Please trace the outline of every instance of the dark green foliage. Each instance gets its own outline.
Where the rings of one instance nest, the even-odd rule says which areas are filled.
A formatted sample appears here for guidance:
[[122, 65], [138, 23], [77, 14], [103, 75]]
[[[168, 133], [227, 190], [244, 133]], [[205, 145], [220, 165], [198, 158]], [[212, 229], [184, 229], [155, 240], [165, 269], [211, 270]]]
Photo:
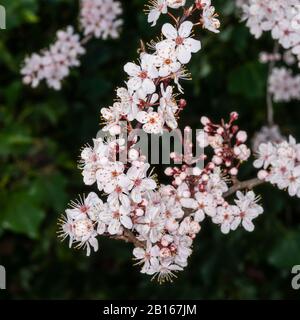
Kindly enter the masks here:
[[[190, 260], [190, 264], [174, 283], [161, 286], [140, 274], [138, 268], [132, 267], [132, 246], [106, 239], [100, 240], [100, 252], [88, 259], [81, 251], [69, 250], [67, 243], [61, 244], [56, 236], [58, 218], [71, 198], [91, 190], [84, 186], [76, 163], [80, 147], [94, 137], [98, 128], [100, 107], [111, 105], [114, 95], [114, 88], [123, 83], [125, 77], [122, 67], [126, 61], [135, 59], [139, 39], [149, 40], [158, 33], [160, 27], [150, 28], [142, 11], [145, 0], [124, 1], [125, 13], [125, 24], [121, 38], [115, 41], [92, 41], [87, 48], [87, 54], [82, 61], [82, 67], [73, 71], [60, 92], [54, 92], [43, 86], [35, 90], [22, 85], [19, 70], [25, 55], [48, 45], [54, 39], [56, 30], [70, 24], [77, 25], [78, 1], [64, 0], [8, 0], [1, 3], [7, 8], [8, 29], [0, 31], [0, 199], [0, 264], [7, 266], [8, 291], [0, 291], [0, 298], [57, 298], [61, 299], [76, 298], [102, 299], [113, 298], [143, 298], [258, 299], [297, 298], [300, 294], [291, 289], [291, 269], [294, 264], [300, 264], [300, 202], [269, 186], [262, 187], [258, 190], [262, 195], [265, 214], [256, 221], [256, 231], [250, 234], [240, 230], [227, 236], [221, 235], [217, 227], [206, 221], [195, 244], [194, 253]], [[265, 112], [266, 68], [257, 62], [258, 52], [272, 49], [272, 42], [267, 36], [257, 42], [235, 15], [233, 0], [214, 0], [222, 22], [222, 31], [220, 35], [201, 32], [203, 50], [194, 57], [190, 68], [194, 81], [185, 84], [188, 107], [181, 120], [180, 125], [199, 126], [199, 117], [204, 114], [217, 120], [234, 110], [240, 112], [240, 126], [252, 134], [264, 124]], [[291, 134], [300, 139], [299, 104], [276, 105], [276, 119], [285, 134]], [[243, 175], [250, 177], [255, 173], [250, 164], [244, 168]]]

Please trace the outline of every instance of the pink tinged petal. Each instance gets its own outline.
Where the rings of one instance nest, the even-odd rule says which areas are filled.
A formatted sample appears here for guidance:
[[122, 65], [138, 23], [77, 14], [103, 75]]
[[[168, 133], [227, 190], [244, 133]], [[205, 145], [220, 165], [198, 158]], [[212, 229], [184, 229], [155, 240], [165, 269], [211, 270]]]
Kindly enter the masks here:
[[108, 227], [108, 230], [109, 234], [114, 235], [118, 233], [120, 229], [121, 225], [122, 224], [118, 221], [114, 219], [113, 222], [112, 220]]
[[195, 213], [194, 220], [197, 222], [201, 222], [205, 219], [205, 215], [203, 211], [204, 210], [199, 209], [201, 210], [197, 210]]
[[184, 45], [181, 45], [176, 49], [177, 53], [177, 57], [179, 61], [183, 64], [187, 64], [191, 59], [191, 53], [190, 51], [186, 49]]
[[142, 84], [142, 79], [137, 77], [136, 77], [129, 79], [129, 81], [127, 83], [128, 88], [129, 88], [134, 91], [135, 91], [141, 88]]
[[104, 234], [106, 231], [106, 224], [102, 222], [98, 222], [97, 233], [100, 235]]
[[133, 255], [138, 259], [144, 259], [145, 257], [145, 250], [141, 248], [135, 248], [133, 251]]
[[141, 189], [137, 187], [138, 188], [134, 188], [131, 193], [131, 197], [132, 199], [135, 203], [139, 203], [142, 202]]
[[128, 229], [132, 229], [133, 224], [131, 218], [128, 216], [124, 216], [124, 215], [120, 217], [120, 220], [123, 226]]
[[186, 208], [195, 209], [196, 209], [198, 205], [196, 201], [193, 199], [188, 198], [190, 199], [188, 199], [184, 198], [180, 200], [181, 205]]
[[138, 75], [141, 71], [141, 68], [137, 65], [133, 63], [130, 62], [128, 63], [124, 66], [124, 71], [130, 76], [134, 77]]
[[104, 187], [104, 189], [105, 193], [109, 194], [113, 192], [114, 191], [116, 186], [115, 183], [107, 183]]
[[139, 121], [141, 123], [146, 123], [148, 119], [148, 113], [144, 111], [141, 111], [140, 113], [139, 111], [136, 117], [137, 121]]
[[152, 23], [152, 26], [155, 26], [160, 16], [160, 12], [156, 9], [154, 9], [150, 11], [148, 17], [148, 23]]
[[130, 200], [128, 196], [124, 194], [121, 194], [119, 197], [121, 203], [123, 207], [128, 208], [130, 207]]
[[[161, 77], [165, 77], [169, 76], [172, 72], [172, 71], [169, 65], [163, 65], [159, 70], [159, 76]], [[175, 70], [174, 72], [176, 72]]]
[[146, 189], [147, 190], [154, 190], [157, 186], [156, 182], [153, 179], [149, 178], [145, 178], [147, 179], [143, 179], [142, 183], [142, 187]]
[[83, 180], [85, 185], [93, 185], [96, 181], [96, 179], [95, 174], [89, 171], [90, 172], [84, 171], [83, 172]]
[[221, 228], [221, 232], [224, 234], [228, 234], [230, 230], [230, 223], [228, 222], [224, 222], [223, 224], [222, 222]]
[[89, 206], [94, 206], [99, 204], [103, 204], [102, 200], [101, 200], [95, 192], [91, 192], [85, 200], [85, 203]]
[[126, 189], [130, 184], [130, 180], [125, 174], [121, 174], [123, 175], [119, 176], [118, 182], [119, 186], [120, 186], [124, 189]]
[[254, 229], [254, 225], [250, 219], [244, 218], [242, 222], [242, 225], [246, 231], [252, 232]]
[[288, 192], [291, 197], [295, 196], [297, 194], [297, 190], [299, 189], [297, 185], [294, 183], [292, 184], [288, 187]]
[[182, 65], [178, 62], [175, 62], [170, 65], [170, 66], [173, 73], [177, 72], [180, 68], [181, 66]]
[[150, 94], [154, 93], [156, 89], [155, 85], [153, 81], [149, 79], [145, 79], [142, 84], [142, 88], [144, 92]]
[[184, 45], [190, 52], [194, 53], [198, 52], [201, 48], [201, 42], [192, 38], [189, 38], [184, 41]]
[[[176, 43], [173, 40], [167, 39], [156, 44], [156, 49], [159, 56], [160, 57], [165, 59], [172, 58], [174, 54], [173, 53], [176, 47]], [[155, 58], [154, 62], [158, 63], [158, 58]]]
[[95, 237], [94, 237], [90, 239], [89, 242], [90, 244], [93, 248], [95, 252], [97, 252], [99, 248], [98, 241]]
[[216, 208], [212, 206], [207, 207], [205, 209], [205, 213], [211, 217], [214, 217], [216, 214]]
[[163, 35], [168, 39], [176, 39], [177, 35], [178, 37], [178, 33], [177, 30], [169, 23], [167, 23], [163, 25], [162, 30]]
[[136, 167], [130, 167], [128, 171], [127, 172], [127, 176], [132, 180], [134, 180], [138, 178], [139, 176], [139, 172]]
[[231, 230], [233, 230], [233, 231], [237, 229], [241, 222], [241, 218], [240, 217], [236, 217], [236, 219], [235, 217], [231, 224]]
[[174, 117], [166, 119], [166, 123], [169, 128], [173, 130], [177, 128], [178, 126], [178, 124], [175, 118], [176, 117]]
[[184, 21], [186, 22], [182, 23], [178, 31], [179, 36], [183, 38], [187, 38], [190, 34], [192, 30], [193, 26], [193, 23], [189, 21]]
[[152, 66], [149, 68], [148, 69], [148, 74], [149, 78], [154, 79], [156, 79], [158, 76], [158, 69], [157, 71], [156, 67]]

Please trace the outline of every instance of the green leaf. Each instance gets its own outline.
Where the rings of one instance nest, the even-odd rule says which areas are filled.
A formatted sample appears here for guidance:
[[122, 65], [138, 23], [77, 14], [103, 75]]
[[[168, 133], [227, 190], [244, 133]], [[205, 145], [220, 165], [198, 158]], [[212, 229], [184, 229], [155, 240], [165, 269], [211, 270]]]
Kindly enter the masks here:
[[290, 268], [294, 265], [299, 264], [300, 258], [300, 231], [293, 231], [287, 233], [277, 244], [273, 250], [269, 257], [269, 262], [274, 266], [278, 268]]
[[39, 227], [45, 216], [44, 211], [37, 206], [32, 196], [28, 192], [24, 191], [19, 192], [14, 194], [7, 199], [7, 204], [3, 214], [2, 223], [2, 227], [8, 230], [13, 231], [17, 233], [23, 234], [33, 239], [37, 238], [39, 234]]
[[229, 92], [235, 94], [239, 94], [247, 98], [253, 99], [256, 98], [261, 98], [265, 95], [266, 77], [267, 77], [266, 72], [265, 66], [257, 62], [248, 62], [246, 64], [236, 68], [231, 72], [228, 79], [229, 87]]

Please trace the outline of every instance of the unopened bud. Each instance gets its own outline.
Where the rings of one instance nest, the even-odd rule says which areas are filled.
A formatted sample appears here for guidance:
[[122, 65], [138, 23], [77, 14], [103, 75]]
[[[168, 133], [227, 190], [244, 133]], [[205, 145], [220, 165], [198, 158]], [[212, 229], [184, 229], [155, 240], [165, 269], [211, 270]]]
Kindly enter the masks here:
[[180, 98], [179, 103], [178, 105], [180, 109], [184, 109], [187, 105], [187, 103], [185, 99], [181, 99]]

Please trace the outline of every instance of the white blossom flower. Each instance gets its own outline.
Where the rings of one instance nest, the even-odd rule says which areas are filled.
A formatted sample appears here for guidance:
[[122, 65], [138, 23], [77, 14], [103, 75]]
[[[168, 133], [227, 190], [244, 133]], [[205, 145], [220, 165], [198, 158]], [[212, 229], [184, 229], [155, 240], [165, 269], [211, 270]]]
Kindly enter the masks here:
[[166, 39], [156, 45], [157, 50], [162, 50], [167, 47], [174, 46], [176, 53], [177, 58], [182, 64], [186, 64], [190, 61], [192, 53], [197, 53], [201, 48], [201, 42], [190, 37], [191, 31], [192, 33], [193, 23], [189, 21], [184, 21], [180, 26], [178, 30], [177, 30], [169, 23], [164, 24], [162, 28], [162, 32]]
[[145, 192], [156, 189], [156, 183], [152, 178], [148, 178], [146, 175], [148, 170], [150, 166], [149, 164], [144, 164], [143, 166], [139, 168], [134, 166], [130, 167], [128, 171], [127, 172], [127, 177], [129, 178], [130, 182], [128, 189], [131, 190], [131, 197], [134, 202], [139, 203], [143, 201], [142, 196]]
[[220, 22], [217, 18], [217, 14], [215, 13], [215, 9], [214, 7], [210, 5], [210, 0], [209, 3], [206, 4], [203, 9], [202, 19], [203, 27], [204, 28], [215, 33], [219, 33], [220, 31], [218, 30], [220, 26]]
[[164, 121], [170, 129], [176, 129], [178, 125], [175, 114], [178, 110], [178, 107], [175, 99], [173, 95], [173, 88], [169, 85], [165, 90], [162, 84], [161, 88], [161, 92], [160, 105], [158, 109], [158, 113], [160, 114]]
[[152, 23], [152, 26], [155, 26], [161, 14], [166, 14], [168, 11], [167, 0], [153, 0], [149, 2], [151, 3], [151, 4], [149, 8], [148, 21], [150, 23]]
[[213, 222], [217, 224], [221, 225], [221, 232], [225, 234], [227, 234], [230, 232], [231, 226], [234, 220], [234, 218], [239, 212], [239, 208], [236, 206], [232, 205], [228, 205], [226, 206], [221, 206], [217, 208], [217, 213], [212, 219]]
[[139, 218], [137, 222], [138, 222], [136, 228], [141, 235], [145, 238], [150, 240], [152, 243], [156, 243], [162, 237], [162, 233], [164, 226], [164, 222], [160, 214], [160, 207], [148, 206], [146, 209], [145, 215]]
[[147, 242], [147, 246], [146, 249], [140, 248], [134, 248], [133, 253], [135, 260], [139, 260], [137, 264], [143, 264], [143, 266], [141, 270], [141, 273], [153, 274], [151, 270], [151, 268], [152, 264], [156, 265], [158, 263], [154, 262], [157, 258], [159, 254], [159, 247], [156, 245], [153, 246], [151, 242]]
[[149, 112], [141, 111], [137, 114], [136, 118], [139, 122], [143, 124], [143, 129], [146, 133], [159, 134], [163, 132], [163, 127], [164, 121], [160, 114], [158, 112], [152, 111], [150, 108]]
[[102, 200], [100, 199], [96, 193], [92, 192], [86, 197], [80, 198], [79, 200], [71, 202], [71, 209], [67, 209], [66, 212], [69, 217], [75, 220], [80, 219], [86, 218], [87, 217], [93, 221], [97, 221], [97, 208], [103, 204]]
[[235, 202], [239, 209], [239, 211], [235, 216], [231, 224], [231, 230], [235, 230], [241, 223], [245, 230], [252, 232], [254, 229], [254, 225], [252, 221], [252, 220], [256, 218], [261, 214], [263, 213], [263, 208], [257, 204], [258, 199], [256, 197], [253, 191], [250, 191], [245, 194], [241, 193], [243, 192], [238, 191], [236, 195], [238, 199]]
[[213, 194], [203, 193], [198, 192], [195, 194], [195, 198], [197, 202], [197, 208], [196, 206], [197, 211], [194, 213], [194, 217], [195, 221], [200, 222], [204, 220], [205, 216], [205, 214], [211, 217], [213, 217], [216, 215], [216, 211], [217, 205], [214, 198]]
[[140, 66], [130, 62], [125, 65], [124, 68], [125, 72], [130, 76], [129, 82], [128, 80], [127, 85], [130, 91], [134, 91], [141, 90], [146, 94], [151, 94], [155, 92], [156, 88], [153, 80], [158, 77], [158, 71], [154, 65], [152, 56], [147, 54], [141, 55], [141, 62]]

